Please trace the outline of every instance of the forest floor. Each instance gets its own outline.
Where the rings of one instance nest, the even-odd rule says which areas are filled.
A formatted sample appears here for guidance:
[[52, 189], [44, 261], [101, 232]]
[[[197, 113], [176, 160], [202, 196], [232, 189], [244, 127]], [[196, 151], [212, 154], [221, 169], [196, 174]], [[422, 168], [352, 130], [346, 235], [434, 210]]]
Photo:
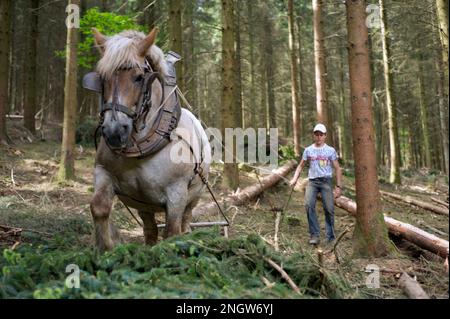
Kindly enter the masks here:
[[[95, 151], [93, 147], [77, 146], [76, 161], [76, 180], [62, 184], [55, 182], [60, 155], [60, 144], [55, 136], [47, 135], [47, 140], [30, 142], [18, 124], [14, 124], [9, 131], [15, 143], [12, 147], [0, 146], [0, 225], [21, 228], [23, 236], [0, 236], [0, 249], [15, 247], [34, 242], [41, 237], [51, 238], [58, 234], [74, 233], [85, 248], [92, 245], [91, 235], [92, 225], [89, 202], [93, 193], [92, 178]], [[404, 270], [418, 281], [431, 298], [449, 298], [449, 277], [445, 270], [443, 259], [401, 239], [390, 236], [397, 249], [391, 256], [373, 259], [355, 258], [352, 252], [352, 237], [355, 221], [346, 211], [336, 207], [335, 214], [336, 237], [346, 232], [333, 254], [325, 244], [318, 246], [325, 251], [323, 266], [327, 271], [339, 273], [349, 281], [355, 290], [364, 288], [368, 274], [365, 270], [368, 265], [377, 265], [381, 271], [379, 288], [371, 289], [365, 294], [370, 298], [407, 298], [396, 282]], [[257, 200], [240, 207], [231, 207], [226, 213], [231, 222], [229, 237], [234, 238], [250, 234], [258, 234], [268, 246], [274, 246], [275, 218], [274, 207], [284, 207], [291, 191], [285, 180], [260, 196]], [[317, 257], [317, 248], [309, 245], [308, 225], [303, 202], [303, 192], [295, 191], [289, 203], [279, 233], [280, 254], [290, 255], [299, 252]], [[431, 196], [448, 202], [448, 178], [426, 170], [403, 172], [403, 186], [395, 187], [381, 181], [380, 188], [393, 193], [412, 196], [428, 203]], [[445, 240], [449, 240], [449, 224], [447, 216], [438, 215], [382, 196], [382, 212], [394, 218], [416, 226]], [[120, 229], [126, 243], [143, 243], [142, 231], [120, 202], [115, 201], [112, 220]], [[220, 187], [221, 177], [220, 167], [213, 165], [209, 179], [218, 198], [226, 194]], [[354, 174], [351, 168], [344, 168], [344, 195], [354, 199]], [[258, 182], [255, 171], [241, 172], [241, 188]], [[317, 207], [322, 234], [324, 234], [324, 216], [322, 207], [319, 203]], [[200, 204], [210, 201], [210, 195], [205, 191]], [[222, 218], [218, 215], [200, 220], [217, 220]], [[160, 222], [165, 222], [161, 216]]]

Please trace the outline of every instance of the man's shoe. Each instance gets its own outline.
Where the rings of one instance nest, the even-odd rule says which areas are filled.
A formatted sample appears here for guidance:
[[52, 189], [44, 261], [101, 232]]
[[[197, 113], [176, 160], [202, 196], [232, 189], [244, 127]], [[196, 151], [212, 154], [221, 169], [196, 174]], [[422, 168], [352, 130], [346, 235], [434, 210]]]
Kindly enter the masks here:
[[315, 236], [312, 236], [310, 240], [309, 239], [309, 244], [313, 245], [317, 245], [321, 242], [320, 241], [319, 237]]

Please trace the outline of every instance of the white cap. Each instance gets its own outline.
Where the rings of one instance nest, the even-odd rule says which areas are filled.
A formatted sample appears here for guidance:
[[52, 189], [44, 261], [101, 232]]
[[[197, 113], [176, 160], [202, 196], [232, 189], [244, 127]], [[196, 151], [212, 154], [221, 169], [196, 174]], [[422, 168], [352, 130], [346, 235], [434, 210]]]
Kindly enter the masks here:
[[324, 125], [320, 123], [318, 124], [314, 127], [313, 132], [319, 131], [325, 134], [327, 131], [325, 125]]

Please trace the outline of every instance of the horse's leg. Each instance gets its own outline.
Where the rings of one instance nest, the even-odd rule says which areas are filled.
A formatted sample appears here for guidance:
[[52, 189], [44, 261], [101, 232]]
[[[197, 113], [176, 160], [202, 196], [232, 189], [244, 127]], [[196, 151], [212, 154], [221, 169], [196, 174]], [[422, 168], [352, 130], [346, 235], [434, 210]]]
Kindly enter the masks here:
[[111, 223], [109, 219], [113, 203], [114, 193], [112, 183], [107, 173], [101, 167], [96, 167], [94, 172], [95, 178], [95, 192], [91, 200], [90, 205], [92, 217], [93, 217], [96, 247], [102, 251], [107, 250], [111, 250], [114, 246], [115, 241], [120, 241], [120, 237], [118, 232]]
[[155, 212], [139, 211], [138, 212], [139, 215], [143, 221], [144, 225], [143, 229], [144, 231], [145, 244], [148, 245], [154, 245], [157, 243], [158, 231], [157, 224], [155, 218]]
[[165, 238], [176, 235], [181, 234], [182, 230], [182, 220], [184, 213], [186, 209], [187, 201], [187, 184], [181, 183], [168, 188], [167, 187], [167, 192], [166, 215], [166, 225], [163, 237]]
[[197, 199], [188, 204], [182, 217], [182, 231], [183, 233], [187, 233], [191, 232], [191, 229], [190, 224], [192, 220], [192, 211], [193, 209], [197, 204], [199, 200], [200, 199]]

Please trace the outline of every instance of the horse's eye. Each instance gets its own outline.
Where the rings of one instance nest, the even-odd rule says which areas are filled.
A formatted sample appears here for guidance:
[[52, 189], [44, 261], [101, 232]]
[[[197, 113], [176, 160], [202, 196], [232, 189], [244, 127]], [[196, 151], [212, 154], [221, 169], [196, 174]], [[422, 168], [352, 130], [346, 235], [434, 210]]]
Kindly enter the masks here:
[[143, 76], [141, 75], [137, 75], [134, 80], [137, 84], [138, 83], [142, 82], [143, 78]]

